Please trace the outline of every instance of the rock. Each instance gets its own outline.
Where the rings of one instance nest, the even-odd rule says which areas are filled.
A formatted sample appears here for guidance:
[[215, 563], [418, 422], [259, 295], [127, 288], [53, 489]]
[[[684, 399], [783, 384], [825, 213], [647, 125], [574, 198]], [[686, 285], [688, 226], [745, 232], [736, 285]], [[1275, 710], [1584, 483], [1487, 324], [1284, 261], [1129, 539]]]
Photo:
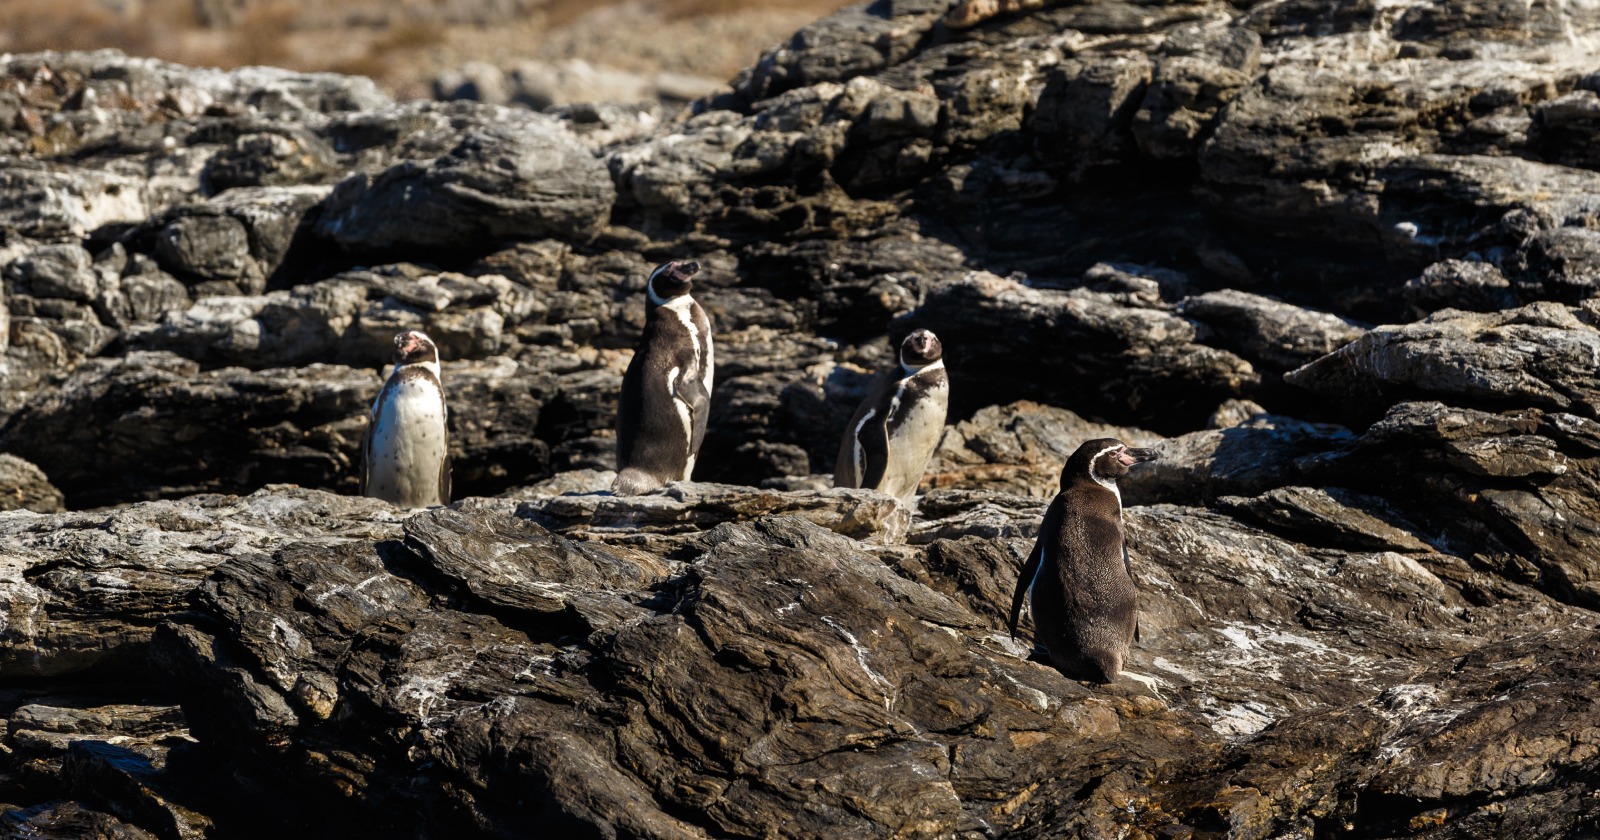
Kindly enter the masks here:
[[[241, 281], [248, 264], [248, 240], [243, 224], [225, 215], [182, 217], [165, 226], [157, 237], [156, 254], [165, 269], [176, 274], [192, 276], [201, 280]], [[257, 277], [239, 284], [239, 289], [259, 291], [264, 285], [264, 278]]]
[[931, 489], [983, 490], [998, 493], [1011, 493], [1050, 499], [1059, 491], [1060, 473], [1067, 459], [1085, 440], [1113, 436], [1134, 447], [1151, 447], [1163, 438], [1143, 430], [1090, 422], [1068, 410], [1024, 401], [1004, 406], [990, 406], [948, 428], [925, 472], [924, 488]]
[[259, 373], [234, 368], [201, 373], [196, 366], [166, 353], [138, 353], [121, 360], [101, 360], [78, 371], [58, 394], [35, 401], [13, 416], [0, 435], [0, 446], [42, 466], [74, 507], [92, 506], [113, 500], [224, 488], [251, 489], [282, 478], [327, 486], [350, 485], [360, 433], [358, 422], [378, 384], [372, 373], [331, 366]]
[[206, 163], [201, 177], [211, 193], [219, 193], [238, 188], [261, 187], [283, 187], [331, 183], [341, 174], [334, 151], [324, 139], [308, 131], [273, 126], [270, 130], [242, 134], [233, 140], [229, 147], [219, 150]]
[[1511, 283], [1497, 267], [1487, 262], [1450, 259], [1441, 261], [1430, 266], [1418, 277], [1407, 282], [1403, 290], [1406, 300], [1419, 317], [1446, 308], [1461, 309], [1479, 312], [1492, 312], [1515, 308], [1518, 302]]
[[1585, 228], [1563, 227], [1537, 233], [1525, 248], [1522, 263], [1524, 267], [1515, 284], [1519, 296], [1524, 300], [1546, 299], [1576, 303], [1595, 296], [1600, 289], [1600, 235]]
[[76, 794], [84, 798], [109, 802], [113, 810], [127, 813], [139, 823], [156, 826], [158, 835], [186, 838], [207, 837], [217, 829], [213, 820], [173, 801], [174, 790], [166, 778], [169, 758], [168, 750], [163, 748], [130, 749], [126, 746], [91, 740], [79, 740], [69, 745], [62, 765], [62, 775]]
[[92, 261], [87, 251], [76, 245], [46, 245], [12, 262], [5, 272], [20, 291], [42, 298], [59, 298], [83, 302], [93, 302], [99, 291], [99, 283], [91, 267]]
[[909, 512], [892, 498], [872, 491], [834, 488], [823, 491], [761, 492], [725, 485], [680, 482], [645, 496], [626, 499], [605, 494], [565, 495], [529, 501], [518, 507], [518, 515], [532, 520], [560, 534], [575, 533], [609, 534], [628, 533], [681, 534], [707, 530], [720, 523], [770, 515], [795, 516], [856, 539], [891, 543], [903, 541], [910, 523]]
[[430, 162], [406, 161], [373, 176], [359, 174], [341, 182], [327, 200], [315, 231], [349, 250], [367, 253], [459, 248], [468, 243], [519, 237], [550, 236], [584, 241], [592, 238], [610, 211], [616, 192], [602, 164], [551, 120], [539, 115], [503, 112], [503, 119], [466, 133], [452, 149]]
[[0, 452], [0, 489], [0, 510], [28, 510], [40, 513], [56, 513], [64, 510], [62, 493], [37, 466], [14, 455]]
[[1223, 108], [1249, 84], [1251, 77], [1240, 70], [1216, 64], [1205, 58], [1176, 55], [1156, 63], [1141, 103], [1131, 117], [1131, 132], [1144, 157], [1159, 161], [1193, 160], [1212, 131]]
[[[524, 60], [512, 66], [509, 73], [511, 90], [504, 93], [510, 98], [536, 109], [566, 106], [578, 103], [634, 103], [652, 101], [675, 104], [686, 103], [711, 94], [725, 87], [720, 80], [680, 73], [660, 72], [647, 74], [627, 72], [615, 68], [592, 65], [577, 58], [559, 62]], [[470, 98], [485, 102], [495, 100], [475, 95], [444, 98]]]
[[93, 810], [76, 802], [65, 801], [46, 803], [25, 809], [13, 810], [0, 813], [0, 836], [14, 837], [47, 836], [94, 838], [94, 840], [155, 840], [156, 835], [105, 812]]
[[83, 238], [91, 231], [107, 223], [136, 222], [145, 218], [151, 209], [144, 196], [145, 188], [140, 180], [126, 176], [86, 169], [63, 169], [13, 162], [0, 169], [0, 225], [34, 239]]
[[1238, 354], [1260, 369], [1283, 371], [1299, 367], [1333, 351], [1361, 336], [1367, 328], [1333, 314], [1312, 311], [1245, 292], [1229, 290], [1207, 293], [1184, 299], [1178, 307], [1179, 313], [1210, 328], [1206, 341]]
[[[810, 23], [733, 83], [681, 110], [582, 102], [535, 115], [475, 102], [391, 104], [366, 81], [261, 69], [203, 71], [105, 52], [0, 57], [0, 264], [6, 272], [0, 448], [39, 466], [78, 513], [0, 513], [0, 713], [8, 719], [0, 772], [12, 832], [189, 834], [773, 836], [1570, 836], [1593, 830], [1594, 614], [1600, 602], [1600, 443], [1589, 230], [1600, 228], [1600, 178], [1590, 167], [1597, 11], [1580, 4], [968, 2], [972, 28], [950, 28], [951, 0], [879, 0]], [[1141, 619], [1126, 681], [1089, 688], [1029, 659], [1027, 616], [1016, 642], [1005, 631], [1012, 592], [1066, 451], [1100, 433], [1164, 450], [1123, 487]], [[718, 386], [698, 483], [627, 501], [607, 496], [618, 383], [643, 321], [642, 281], [653, 264], [687, 256], [706, 265], [696, 294], [717, 324]], [[832, 491], [824, 474], [867, 377], [914, 325], [940, 334], [954, 383], [953, 422], [915, 514], [869, 494]], [[353, 456], [393, 333], [421, 326], [445, 349], [460, 502], [406, 518], [383, 504], [311, 488], [353, 489]]]
[[[931, 328], [950, 351], [952, 413], [959, 415], [973, 407], [1026, 398], [1064, 404], [1078, 411], [1170, 428], [1203, 415], [1223, 399], [1244, 395], [1259, 382], [1259, 375], [1247, 362], [1228, 352], [1200, 344], [1194, 324], [1152, 305], [1124, 301], [1111, 294], [1080, 289], [1065, 293], [1030, 288], [992, 275], [976, 274], [934, 287], [921, 307], [905, 319], [901, 328]], [[1012, 350], [1021, 345], [1032, 349], [1025, 364]], [[1039, 368], [1055, 372], [1050, 378], [1035, 375]]]
[[444, 72], [433, 80], [434, 98], [444, 100], [469, 100], [498, 105], [509, 103], [512, 95], [507, 82], [506, 74], [497, 67], [485, 62], [475, 61], [463, 64], [459, 69]]
[[1594, 416], [1600, 403], [1591, 361], [1600, 350], [1600, 333], [1577, 309], [1553, 303], [1540, 303], [1487, 314], [1446, 310], [1415, 324], [1380, 326], [1325, 357], [1285, 374], [1285, 381], [1339, 402], [1342, 409], [1357, 415], [1380, 411], [1402, 399], [1444, 398], [1468, 404], [1492, 405], [1519, 404]]
[[67, 513], [50, 517], [25, 513], [0, 514], [0, 539], [6, 560], [0, 567], [0, 591], [5, 593], [7, 635], [0, 643], [0, 673], [14, 680], [89, 671], [127, 675], [143, 672], [145, 647], [157, 622], [184, 609], [190, 594], [224, 561], [269, 549], [291, 532], [328, 548], [356, 539], [374, 540], [397, 537], [399, 513], [376, 500], [276, 487], [247, 497], [201, 496], [182, 502], [146, 502], [111, 513]]

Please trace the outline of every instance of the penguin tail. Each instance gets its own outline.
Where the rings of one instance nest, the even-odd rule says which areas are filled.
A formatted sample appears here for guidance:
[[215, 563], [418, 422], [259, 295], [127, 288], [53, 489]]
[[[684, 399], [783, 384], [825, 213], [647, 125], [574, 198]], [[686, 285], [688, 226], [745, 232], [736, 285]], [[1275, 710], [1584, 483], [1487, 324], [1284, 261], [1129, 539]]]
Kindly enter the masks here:
[[643, 494], [663, 486], [664, 482], [640, 469], [632, 468], [626, 468], [618, 473], [612, 485], [611, 489], [614, 495], [623, 496], [629, 496]]

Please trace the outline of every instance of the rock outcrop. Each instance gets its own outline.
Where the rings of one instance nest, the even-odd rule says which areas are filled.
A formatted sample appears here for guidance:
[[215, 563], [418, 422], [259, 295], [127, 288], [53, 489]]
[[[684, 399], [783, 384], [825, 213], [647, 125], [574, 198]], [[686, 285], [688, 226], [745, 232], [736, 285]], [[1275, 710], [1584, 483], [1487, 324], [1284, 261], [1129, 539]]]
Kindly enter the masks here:
[[[1595, 829], [1594, 754], [1600, 742], [1600, 419], [1595, 57], [1600, 15], [1582, 4], [873, 1], [809, 24], [722, 90], [682, 110], [590, 103], [531, 113], [479, 102], [391, 103], [365, 80], [262, 69], [203, 71], [104, 52], [0, 56], [0, 718], [0, 837], [81, 834], [122, 837], [440, 836], [1377, 837], [1587, 836]], [[1099, 435], [1162, 451], [1123, 482], [1141, 625], [1126, 680], [1090, 687], [1035, 661], [1004, 629], [1016, 578], [1067, 452]], [[616, 390], [641, 324], [649, 266], [686, 254], [704, 265], [695, 293], [717, 327], [717, 381], [696, 479], [628, 500], [609, 496]], [[393, 333], [425, 328], [442, 348], [460, 502], [412, 515], [353, 495], [357, 445]], [[952, 418], [913, 510], [872, 492], [830, 489], [825, 469], [871, 374], [917, 326], [941, 336], [952, 381]]]

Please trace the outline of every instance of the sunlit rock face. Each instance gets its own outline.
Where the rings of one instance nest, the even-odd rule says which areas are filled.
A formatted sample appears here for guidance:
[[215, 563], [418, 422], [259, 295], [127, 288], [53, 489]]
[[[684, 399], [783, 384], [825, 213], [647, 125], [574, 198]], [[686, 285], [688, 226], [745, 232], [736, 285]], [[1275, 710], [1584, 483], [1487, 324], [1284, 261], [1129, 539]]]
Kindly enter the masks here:
[[[851, 7], [802, 29], [721, 90], [676, 113], [622, 103], [567, 104], [544, 113], [475, 102], [392, 102], [365, 79], [257, 68], [222, 73], [100, 52], [4, 56], [0, 66], [0, 662], [0, 827], [19, 836], [748, 836], [1551, 837], [1592, 831], [1600, 669], [1600, 280], [1600, 181], [1593, 168], [1600, 14], [1576, 4], [881, 2]], [[1099, 687], [1032, 660], [1026, 607], [1017, 641], [1005, 631], [1018, 576], [1071, 451], [1099, 436], [1161, 452], [1120, 482], [1140, 627], [1122, 680]], [[612, 497], [616, 395], [644, 320], [643, 278], [671, 257], [700, 261], [694, 294], [713, 322], [718, 353], [709, 427], [693, 479], [639, 497]], [[437, 341], [450, 410], [457, 504], [410, 514], [355, 495], [360, 440], [395, 333], [412, 328]], [[911, 506], [870, 491], [832, 489], [826, 470], [872, 376], [917, 327], [941, 337], [951, 386], [949, 425]]]

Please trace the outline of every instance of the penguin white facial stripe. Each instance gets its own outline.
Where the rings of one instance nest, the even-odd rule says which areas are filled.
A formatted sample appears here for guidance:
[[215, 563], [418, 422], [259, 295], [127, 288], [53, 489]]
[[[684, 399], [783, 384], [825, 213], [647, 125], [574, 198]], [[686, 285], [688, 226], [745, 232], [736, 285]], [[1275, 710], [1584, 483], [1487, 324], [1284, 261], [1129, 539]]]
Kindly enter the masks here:
[[1121, 505], [1120, 491], [1116, 481], [1102, 478], [1096, 471], [1096, 465], [1100, 459], [1108, 454], [1118, 452], [1126, 447], [1119, 444], [1102, 450], [1091, 459], [1089, 472], [1091, 477], [1095, 482], [1111, 491], [1117, 498], [1119, 509]]
[[939, 359], [931, 363], [920, 366], [912, 366], [901, 362], [901, 369], [906, 377], [914, 376], [924, 372], [943, 370], [944, 366], [943, 360]]

